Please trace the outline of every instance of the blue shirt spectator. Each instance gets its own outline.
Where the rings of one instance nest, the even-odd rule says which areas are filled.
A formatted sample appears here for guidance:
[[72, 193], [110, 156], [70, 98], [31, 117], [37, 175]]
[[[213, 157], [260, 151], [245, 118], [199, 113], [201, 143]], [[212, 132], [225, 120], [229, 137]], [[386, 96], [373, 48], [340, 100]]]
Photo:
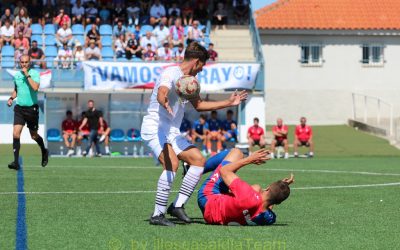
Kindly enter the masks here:
[[127, 31], [126, 27], [122, 25], [122, 21], [118, 21], [117, 25], [115, 27], [114, 25], [113, 31], [113, 35], [116, 37], [120, 37], [121, 34], [125, 35]]
[[188, 132], [191, 128], [191, 124], [190, 121], [184, 118], [181, 124], [180, 131], [182, 133]]
[[204, 121], [204, 122], [199, 119], [200, 120], [196, 120], [193, 124], [193, 127], [192, 127], [196, 133], [200, 135], [204, 135], [206, 131], [207, 130], [209, 129], [209, 125], [208, 123]]

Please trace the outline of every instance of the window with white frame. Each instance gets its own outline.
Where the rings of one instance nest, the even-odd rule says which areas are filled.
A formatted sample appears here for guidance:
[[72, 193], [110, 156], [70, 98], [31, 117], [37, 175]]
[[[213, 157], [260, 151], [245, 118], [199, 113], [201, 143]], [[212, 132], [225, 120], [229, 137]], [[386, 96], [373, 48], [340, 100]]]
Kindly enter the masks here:
[[318, 44], [302, 44], [301, 47], [301, 58], [300, 60], [301, 64], [306, 64], [304, 65], [311, 64], [309, 65], [316, 64], [322, 64], [322, 46]]
[[383, 50], [384, 52], [384, 46], [382, 45], [372, 44], [366, 44], [362, 45], [362, 64], [371, 65], [382, 65], [384, 62], [384, 56]]

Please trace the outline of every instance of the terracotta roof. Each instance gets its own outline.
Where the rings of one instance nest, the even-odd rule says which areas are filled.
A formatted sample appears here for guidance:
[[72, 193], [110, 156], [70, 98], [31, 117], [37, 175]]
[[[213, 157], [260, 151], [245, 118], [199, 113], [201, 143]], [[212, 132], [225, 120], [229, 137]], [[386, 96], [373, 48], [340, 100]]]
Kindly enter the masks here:
[[369, 30], [374, 29], [395, 30], [400, 29], [400, 0], [278, 0], [277, 2], [267, 6], [255, 12], [256, 22], [257, 27], [261, 29], [320, 29], [331, 30], [335, 29], [344, 30]]

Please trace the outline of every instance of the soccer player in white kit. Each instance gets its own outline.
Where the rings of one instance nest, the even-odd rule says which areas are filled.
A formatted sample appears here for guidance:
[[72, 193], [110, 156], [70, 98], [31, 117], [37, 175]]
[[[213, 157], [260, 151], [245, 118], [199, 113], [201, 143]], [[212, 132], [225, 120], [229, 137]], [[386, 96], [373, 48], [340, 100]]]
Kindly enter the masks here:
[[[178, 66], [169, 67], [164, 70], [157, 81], [151, 96], [150, 103], [146, 114], [143, 119], [141, 130], [141, 136], [146, 143], [152, 150], [155, 157], [159, 160], [163, 167], [163, 171], [158, 181], [154, 212], [150, 219], [150, 224], [166, 226], [174, 226], [174, 223], [165, 218], [165, 212], [187, 223], [192, 221], [186, 214], [184, 210], [184, 204], [188, 201], [200, 179], [203, 172], [205, 160], [200, 151], [185, 139], [180, 133], [179, 129], [184, 115], [185, 105], [190, 102], [198, 112], [215, 110], [238, 105], [247, 98], [247, 91], [233, 93], [230, 98], [222, 101], [203, 101], [200, 97], [188, 101], [179, 98], [175, 91], [175, 83], [181, 76], [186, 75], [196, 76], [202, 69], [209, 57], [206, 49], [196, 42], [192, 42], [186, 49], [183, 62]], [[172, 184], [179, 166], [179, 159], [191, 165], [183, 180], [177, 197], [167, 210], [168, 199]]]

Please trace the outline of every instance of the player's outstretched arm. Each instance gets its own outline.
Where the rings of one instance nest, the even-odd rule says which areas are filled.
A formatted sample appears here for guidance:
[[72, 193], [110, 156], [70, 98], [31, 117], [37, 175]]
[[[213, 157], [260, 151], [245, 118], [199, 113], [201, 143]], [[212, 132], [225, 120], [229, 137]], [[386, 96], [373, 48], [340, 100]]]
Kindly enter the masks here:
[[200, 98], [192, 100], [191, 101], [192, 104], [195, 109], [199, 112], [216, 110], [239, 105], [241, 102], [246, 100], [248, 96], [248, 93], [244, 90], [240, 92], [235, 91], [228, 99], [221, 101], [205, 101]]
[[240, 178], [234, 173], [244, 166], [251, 164], [257, 164], [257, 165], [265, 163], [266, 161], [270, 159], [269, 156], [269, 151], [265, 149], [261, 149], [253, 153], [250, 156], [232, 163], [226, 165], [220, 169], [221, 178], [222, 178], [224, 182], [228, 187], [236, 178]]

